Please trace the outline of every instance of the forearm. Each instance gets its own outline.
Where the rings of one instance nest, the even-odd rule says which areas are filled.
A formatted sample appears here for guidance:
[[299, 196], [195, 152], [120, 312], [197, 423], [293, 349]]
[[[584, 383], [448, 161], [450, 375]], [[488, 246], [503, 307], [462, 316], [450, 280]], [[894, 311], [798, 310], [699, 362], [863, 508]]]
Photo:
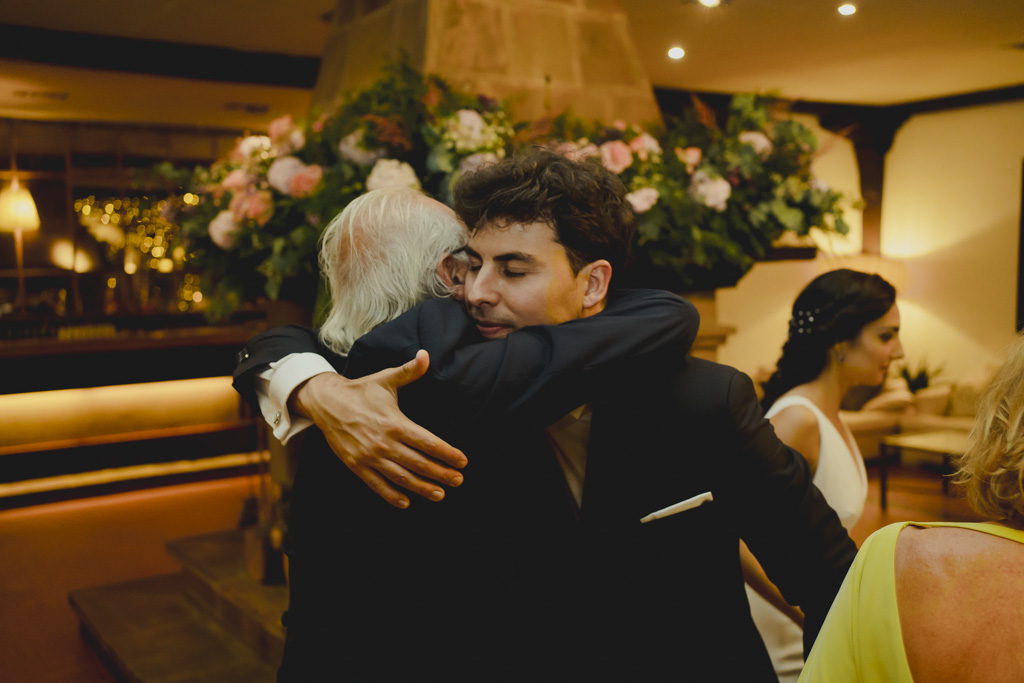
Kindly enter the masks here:
[[743, 541], [740, 541], [740, 553], [741, 567], [745, 583], [749, 586], [759, 595], [788, 617], [797, 625], [803, 628], [804, 622], [804, 615], [800, 609], [789, 604], [778, 589], [768, 578], [760, 564]]

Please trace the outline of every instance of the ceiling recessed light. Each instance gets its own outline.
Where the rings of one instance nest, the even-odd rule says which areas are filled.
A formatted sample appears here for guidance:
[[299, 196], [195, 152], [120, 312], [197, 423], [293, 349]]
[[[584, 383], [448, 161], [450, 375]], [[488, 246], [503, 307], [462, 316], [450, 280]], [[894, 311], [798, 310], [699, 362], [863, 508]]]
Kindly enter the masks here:
[[704, 6], [710, 8], [714, 8], [720, 6], [722, 0], [698, 0], [699, 3]]
[[838, 12], [845, 16], [853, 15], [856, 11], [856, 7], [851, 4], [845, 4], [838, 7]]
[[667, 53], [670, 58], [676, 60], [680, 59], [684, 56], [685, 52], [681, 47], [672, 47]]

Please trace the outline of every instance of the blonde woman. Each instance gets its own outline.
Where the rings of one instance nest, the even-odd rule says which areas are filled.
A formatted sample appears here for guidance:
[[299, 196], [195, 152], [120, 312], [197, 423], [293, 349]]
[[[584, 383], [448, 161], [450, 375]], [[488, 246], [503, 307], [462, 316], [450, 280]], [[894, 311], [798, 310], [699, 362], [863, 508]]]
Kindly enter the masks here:
[[969, 504], [988, 521], [980, 523], [894, 523], [867, 538], [837, 597], [809, 657], [799, 681], [880, 681], [897, 682], [958, 681], [1024, 682], [1024, 336], [1018, 335], [1002, 368], [982, 399], [966, 454], [961, 459], [955, 481], [962, 485]]

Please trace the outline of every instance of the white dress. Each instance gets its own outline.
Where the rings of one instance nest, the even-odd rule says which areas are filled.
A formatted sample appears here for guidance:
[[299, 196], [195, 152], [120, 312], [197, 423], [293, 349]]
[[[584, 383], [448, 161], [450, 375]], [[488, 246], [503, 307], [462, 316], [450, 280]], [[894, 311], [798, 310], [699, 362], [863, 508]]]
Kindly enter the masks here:
[[[843, 437], [830, 420], [807, 398], [792, 395], [780, 398], [768, 410], [766, 417], [770, 418], [786, 408], [795, 405], [804, 406], [812, 412], [817, 420], [820, 437], [818, 464], [813, 480], [831, 507], [836, 511], [841, 522], [848, 531], [854, 526], [862, 514], [868, 490], [867, 475], [861, 454], [851, 436], [852, 454]], [[803, 664], [802, 630], [785, 615], [747, 586], [747, 592], [753, 619], [765, 643], [780, 681], [796, 681]]]

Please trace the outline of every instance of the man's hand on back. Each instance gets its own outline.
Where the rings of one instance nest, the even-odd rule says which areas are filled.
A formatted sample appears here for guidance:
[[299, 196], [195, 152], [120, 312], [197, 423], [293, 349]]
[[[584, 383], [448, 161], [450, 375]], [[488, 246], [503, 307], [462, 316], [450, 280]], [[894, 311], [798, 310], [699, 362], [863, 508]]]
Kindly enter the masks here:
[[464, 454], [405, 417], [398, 407], [397, 394], [398, 389], [422, 377], [429, 365], [428, 353], [421, 350], [415, 359], [397, 368], [390, 368], [356, 380], [350, 380], [333, 373], [318, 374], [298, 387], [288, 404], [291, 409], [312, 419], [324, 434], [334, 453], [379, 496], [396, 507], [407, 508], [410, 499], [395, 487], [400, 487], [433, 501], [443, 500], [445, 490], [436, 483], [459, 486], [464, 478], [455, 468], [465, 467], [467, 460]]

